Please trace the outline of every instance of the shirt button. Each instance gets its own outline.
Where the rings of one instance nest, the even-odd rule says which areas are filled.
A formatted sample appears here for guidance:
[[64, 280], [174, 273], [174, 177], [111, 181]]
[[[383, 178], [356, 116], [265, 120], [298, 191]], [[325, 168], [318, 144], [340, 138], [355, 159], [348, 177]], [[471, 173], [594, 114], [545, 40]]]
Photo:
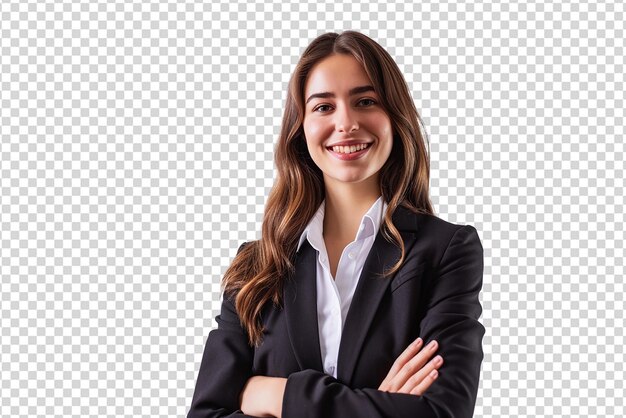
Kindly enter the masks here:
[[348, 255], [350, 259], [354, 259], [355, 258], [355, 254], [354, 252], [350, 252]]

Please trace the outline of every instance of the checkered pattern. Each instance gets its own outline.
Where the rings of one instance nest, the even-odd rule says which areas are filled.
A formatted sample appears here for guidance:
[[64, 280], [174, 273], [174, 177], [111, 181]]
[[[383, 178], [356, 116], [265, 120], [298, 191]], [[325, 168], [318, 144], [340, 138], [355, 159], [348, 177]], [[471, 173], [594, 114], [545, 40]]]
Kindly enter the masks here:
[[403, 71], [430, 135], [433, 201], [439, 217], [477, 227], [485, 250], [485, 272], [482, 292], [485, 354], [475, 417], [625, 417], [624, 164], [624, 38], [624, 2], [497, 2], [426, 2], [358, 5], [353, 2], [77, 2], [1, 1], [0, 6], [0, 408], [1, 417], [158, 417], [184, 416], [189, 407], [205, 340], [220, 306], [220, 280], [241, 241], [258, 238], [265, 200], [274, 177], [273, 146], [278, 134], [288, 78], [302, 50], [315, 36], [330, 30], [356, 29], [368, 34], [388, 49]]

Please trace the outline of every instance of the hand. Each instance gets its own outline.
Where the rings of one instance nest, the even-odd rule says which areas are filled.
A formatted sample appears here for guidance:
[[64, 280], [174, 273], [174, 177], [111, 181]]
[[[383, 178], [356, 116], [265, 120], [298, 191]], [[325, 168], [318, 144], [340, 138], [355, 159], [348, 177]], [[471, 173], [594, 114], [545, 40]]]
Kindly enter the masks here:
[[443, 364], [443, 358], [439, 356], [427, 363], [428, 359], [437, 351], [438, 343], [434, 340], [422, 350], [423, 341], [419, 338], [410, 344], [400, 356], [396, 360], [392, 366], [388, 374], [379, 387], [378, 390], [389, 392], [421, 395], [427, 390], [437, 377], [438, 373], [437, 369]]
[[240, 396], [240, 409], [244, 414], [259, 417], [275, 417], [280, 418], [282, 411], [282, 405], [284, 392], [287, 379], [262, 376], [254, 376], [249, 378]]

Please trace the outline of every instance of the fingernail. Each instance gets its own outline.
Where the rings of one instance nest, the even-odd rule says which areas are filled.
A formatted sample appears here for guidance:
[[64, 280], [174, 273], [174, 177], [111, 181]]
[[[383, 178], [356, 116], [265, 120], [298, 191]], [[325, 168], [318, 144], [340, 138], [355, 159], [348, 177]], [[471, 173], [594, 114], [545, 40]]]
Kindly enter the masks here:
[[434, 358], [434, 364], [439, 365], [442, 361], [443, 360], [441, 356], [439, 355]]
[[433, 370], [430, 374], [430, 377], [434, 379], [437, 378], [438, 374], [438, 371], [437, 370]]
[[429, 348], [433, 349], [436, 345], [437, 344], [436, 340], [434, 340], [430, 342], [429, 347]]
[[413, 345], [414, 343], [414, 346], [417, 346], [421, 344], [422, 343], [422, 339], [419, 337], [414, 341]]

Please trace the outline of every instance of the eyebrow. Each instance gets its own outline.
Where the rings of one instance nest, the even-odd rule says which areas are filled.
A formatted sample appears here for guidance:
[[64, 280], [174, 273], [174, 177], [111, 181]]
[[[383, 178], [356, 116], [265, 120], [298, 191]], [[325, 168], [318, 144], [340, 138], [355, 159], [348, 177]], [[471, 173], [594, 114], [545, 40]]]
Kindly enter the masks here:
[[[360, 86], [353, 88], [348, 91], [350, 96], [369, 91], [375, 92], [374, 88], [370, 85], [366, 85], [364, 86]], [[310, 95], [308, 99], [306, 100], [305, 105], [309, 103], [313, 98], [323, 98], [336, 97], [334, 93], [330, 92], [320, 92], [322, 93], [317, 93]]]

